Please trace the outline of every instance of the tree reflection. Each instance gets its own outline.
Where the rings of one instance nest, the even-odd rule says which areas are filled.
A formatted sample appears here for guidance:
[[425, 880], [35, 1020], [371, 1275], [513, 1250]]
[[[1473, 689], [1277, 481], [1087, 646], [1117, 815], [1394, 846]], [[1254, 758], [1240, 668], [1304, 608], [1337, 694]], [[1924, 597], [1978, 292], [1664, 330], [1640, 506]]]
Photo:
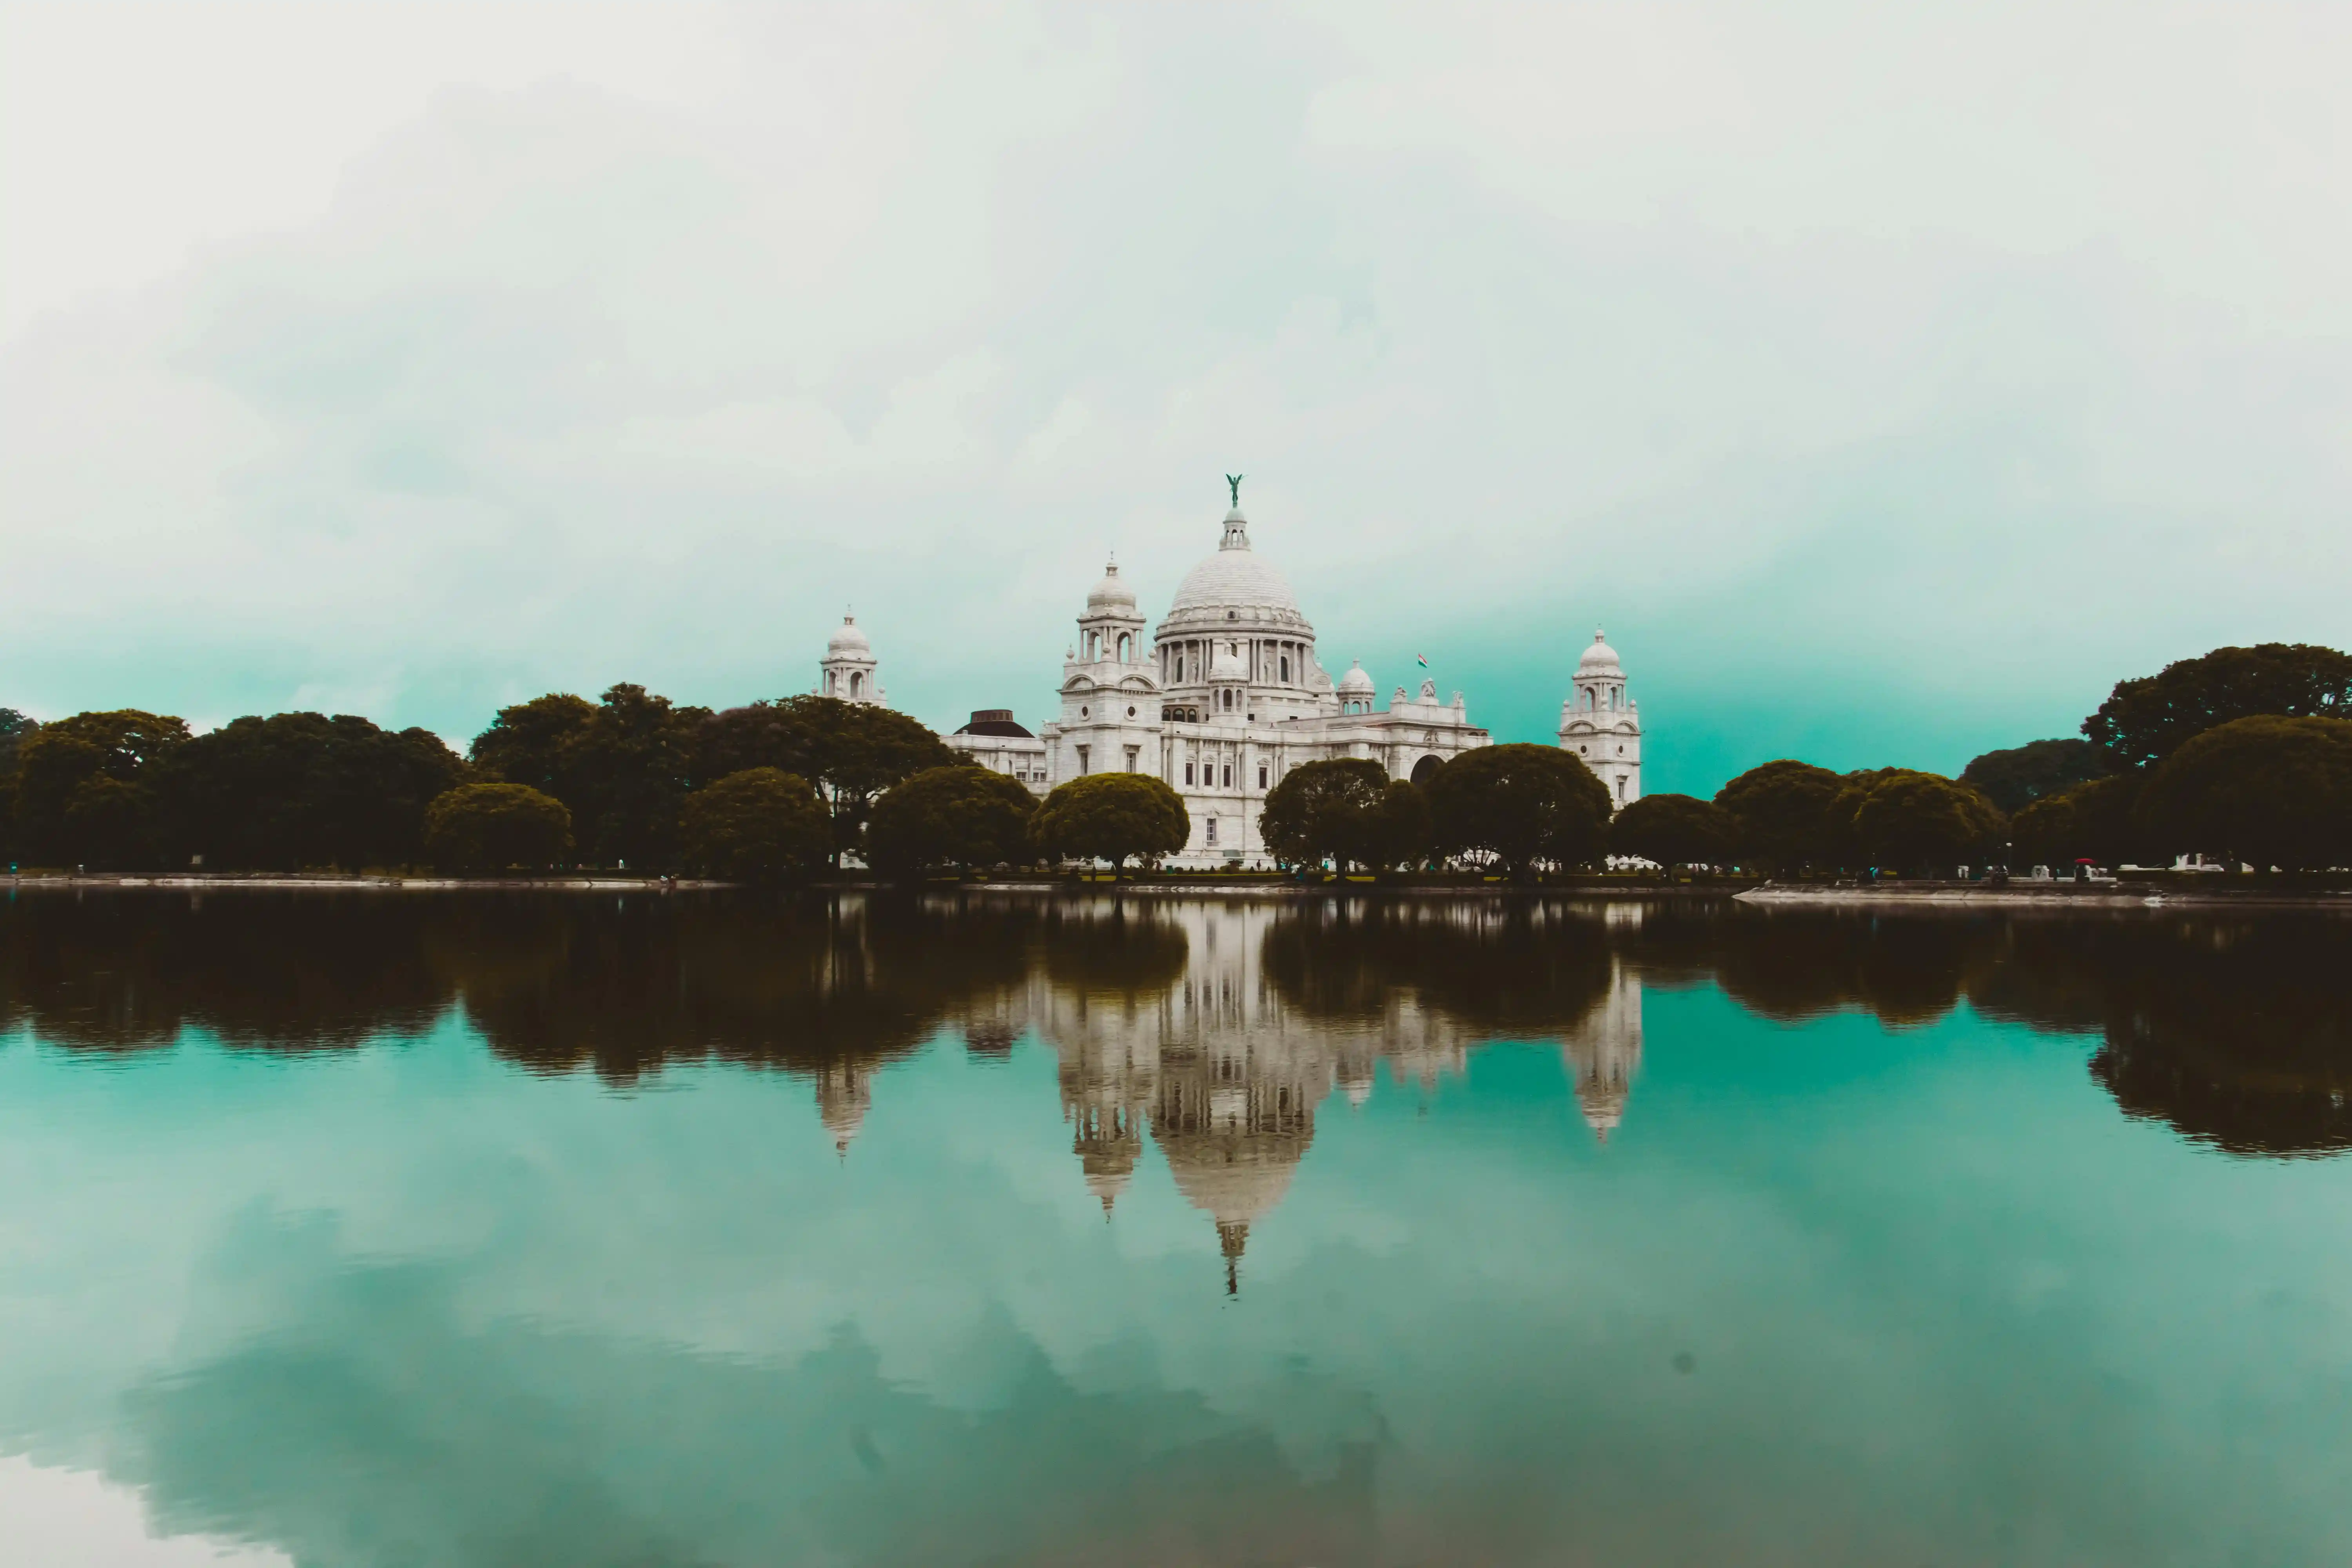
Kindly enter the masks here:
[[2186, 1136], [2237, 1154], [2285, 1156], [2331, 1154], [2352, 1147], [2352, 999], [2340, 980], [2352, 927], [2327, 918], [2174, 916], [2119, 926], [2055, 921], [2020, 929], [2011, 972], [2038, 989], [2040, 1026], [2076, 1027], [2095, 996], [2103, 1044], [2091, 1061], [2091, 1074], [2131, 1117], [2164, 1121]]
[[1641, 987], [1713, 982], [1752, 1014], [1793, 1023], [1851, 1010], [1898, 1028], [1931, 1024], [1966, 1002], [1982, 1017], [2101, 1038], [2091, 1073], [2124, 1110], [2234, 1153], [2301, 1155], [2352, 1149], [2352, 1007], [2338, 974], [2352, 927], [2326, 916], [1763, 910], [1726, 903], [1336, 897], [1199, 900], [1129, 893], [1047, 898], [974, 893], [709, 897], [269, 893], [242, 890], [192, 897], [138, 892], [21, 895], [0, 903], [0, 1023], [75, 1053], [132, 1053], [166, 1047], [193, 1032], [243, 1050], [322, 1051], [429, 1031], [456, 1005], [496, 1055], [532, 1073], [589, 1072], [623, 1086], [678, 1063], [724, 1061], [806, 1077], [838, 1149], [858, 1131], [878, 1068], [949, 1033], [986, 1061], [1034, 1035], [1059, 1055], [1062, 1100], [1086, 1184], [1108, 1206], [1151, 1141], [1237, 1255], [1248, 1226], [1276, 1201], [1314, 1136], [1315, 1109], [1335, 1089], [1360, 1102], [1383, 1063], [1397, 1079], [1432, 1085], [1488, 1040], [1556, 1044], [1593, 1130], [1605, 1137], [1624, 1117], [1641, 1056]]
[[451, 990], [425, 959], [423, 938], [429, 916], [419, 904], [370, 894], [307, 894], [299, 898], [238, 892], [208, 899], [103, 892], [0, 900], [0, 1023], [28, 1026], [46, 1043], [78, 1052], [138, 1052], [172, 1046], [188, 1030], [203, 1031], [235, 1047], [284, 1052], [343, 1049], [382, 1036], [424, 1033], [448, 1005]]

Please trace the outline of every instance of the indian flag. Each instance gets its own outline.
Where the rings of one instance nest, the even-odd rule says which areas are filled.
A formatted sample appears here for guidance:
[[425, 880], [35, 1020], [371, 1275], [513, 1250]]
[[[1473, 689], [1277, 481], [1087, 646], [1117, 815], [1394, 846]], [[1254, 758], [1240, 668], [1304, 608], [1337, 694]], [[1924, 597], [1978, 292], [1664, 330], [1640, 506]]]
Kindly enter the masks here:
[[1418, 664], [1423, 668], [1429, 668], [1429, 662], [1424, 655], [1416, 655]]

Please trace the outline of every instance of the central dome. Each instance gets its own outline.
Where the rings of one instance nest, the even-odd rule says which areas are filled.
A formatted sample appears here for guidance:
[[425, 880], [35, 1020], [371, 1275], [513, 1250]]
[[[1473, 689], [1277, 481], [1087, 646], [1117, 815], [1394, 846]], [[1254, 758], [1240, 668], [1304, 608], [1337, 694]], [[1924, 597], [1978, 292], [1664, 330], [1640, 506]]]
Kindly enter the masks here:
[[1276, 622], [1289, 626], [1305, 625], [1293, 590], [1280, 570], [1252, 549], [1246, 534], [1246, 520], [1236, 508], [1224, 519], [1224, 535], [1218, 551], [1202, 560], [1185, 576], [1173, 597], [1168, 618], [1170, 623]]

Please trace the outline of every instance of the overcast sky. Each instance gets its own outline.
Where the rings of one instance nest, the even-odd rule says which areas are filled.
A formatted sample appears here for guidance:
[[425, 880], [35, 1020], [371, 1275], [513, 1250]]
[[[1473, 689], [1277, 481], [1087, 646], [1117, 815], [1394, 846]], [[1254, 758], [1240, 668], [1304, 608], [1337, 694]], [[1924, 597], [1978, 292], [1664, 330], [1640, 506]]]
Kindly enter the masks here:
[[1502, 739], [1548, 739], [1580, 647], [1605, 625], [1643, 704], [1654, 789], [1699, 790], [1769, 756], [1955, 770], [1979, 749], [2069, 732], [2114, 681], [2225, 642], [2352, 638], [2352, 6], [1921, 5], [748, 7], [311, 4], [0, 5], [0, 702], [40, 714], [135, 705], [205, 721], [299, 706], [472, 735], [502, 702], [626, 679], [714, 706], [803, 690], [845, 604], [872, 634], [894, 704], [943, 726], [984, 705], [1044, 721], [1083, 594], [1113, 550], [1155, 620], [1187, 565], [1214, 547], [1227, 472], [1242, 472], [1254, 539], [1292, 578], [1334, 675], [1360, 657], [1384, 690], [1432, 667]]

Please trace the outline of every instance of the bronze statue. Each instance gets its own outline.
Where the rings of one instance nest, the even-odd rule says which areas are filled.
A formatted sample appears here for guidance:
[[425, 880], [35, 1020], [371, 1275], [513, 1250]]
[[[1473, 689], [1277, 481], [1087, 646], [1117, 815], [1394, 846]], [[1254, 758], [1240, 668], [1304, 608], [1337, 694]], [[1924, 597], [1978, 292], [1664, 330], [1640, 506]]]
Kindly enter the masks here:
[[1224, 476], [1228, 482], [1232, 496], [1232, 504], [1234, 509], [1238, 510], [1238, 486], [1245, 475], [1232, 474]]

